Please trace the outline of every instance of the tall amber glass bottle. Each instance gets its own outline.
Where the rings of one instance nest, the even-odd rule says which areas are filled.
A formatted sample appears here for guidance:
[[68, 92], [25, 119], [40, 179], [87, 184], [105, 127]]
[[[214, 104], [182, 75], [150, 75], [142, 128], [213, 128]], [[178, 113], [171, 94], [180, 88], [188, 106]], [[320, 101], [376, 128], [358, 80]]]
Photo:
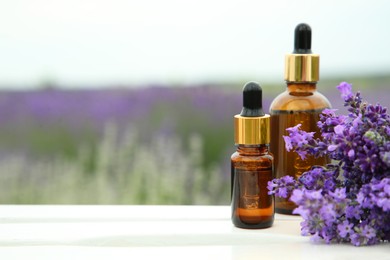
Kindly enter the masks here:
[[234, 116], [235, 136], [235, 143], [238, 149], [231, 157], [232, 195], [232, 222], [236, 227], [253, 229], [270, 227], [273, 223], [274, 219], [274, 197], [268, 194], [267, 183], [274, 178], [273, 169], [273, 156], [269, 153], [270, 131], [270, 116], [263, 113], [262, 105], [262, 89], [257, 83], [251, 82], [245, 85], [243, 92], [243, 107], [241, 114]]
[[[322, 111], [326, 108], [330, 108], [331, 106], [327, 98], [317, 91], [316, 84], [319, 79], [319, 55], [312, 54], [311, 47], [311, 29], [309, 25], [305, 24], [299, 24], [295, 29], [295, 40], [293, 53], [286, 55], [285, 66], [285, 78], [287, 85], [287, 89], [273, 100], [270, 107], [271, 121], [271, 151], [274, 155], [275, 159], [275, 173], [277, 178], [289, 175], [297, 178], [314, 165], [323, 165], [328, 162], [328, 158], [319, 158], [309, 157], [303, 161], [295, 152], [286, 152], [283, 135], [288, 135], [286, 128], [294, 126], [298, 124], [302, 124], [301, 129], [307, 131], [316, 132], [316, 137], [319, 137], [319, 130], [316, 124]], [[291, 214], [297, 205], [287, 199], [276, 198], [276, 213]]]

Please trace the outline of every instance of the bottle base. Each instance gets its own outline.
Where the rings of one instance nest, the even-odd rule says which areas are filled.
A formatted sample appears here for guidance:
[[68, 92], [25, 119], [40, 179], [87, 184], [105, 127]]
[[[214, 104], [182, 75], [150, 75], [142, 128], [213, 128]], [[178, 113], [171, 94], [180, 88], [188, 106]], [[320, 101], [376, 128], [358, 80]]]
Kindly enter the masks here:
[[273, 224], [274, 220], [269, 221], [255, 224], [250, 224], [239, 222], [235, 222], [233, 219], [233, 223], [235, 227], [245, 229], [263, 229], [271, 227]]
[[295, 215], [297, 214], [293, 214], [294, 209], [297, 208], [297, 205], [287, 199], [279, 198], [276, 199], [275, 212], [277, 213], [287, 215]]
[[275, 212], [279, 214], [290, 215], [296, 215], [294, 214], [293, 213], [293, 209], [287, 209], [279, 208], [275, 208]]

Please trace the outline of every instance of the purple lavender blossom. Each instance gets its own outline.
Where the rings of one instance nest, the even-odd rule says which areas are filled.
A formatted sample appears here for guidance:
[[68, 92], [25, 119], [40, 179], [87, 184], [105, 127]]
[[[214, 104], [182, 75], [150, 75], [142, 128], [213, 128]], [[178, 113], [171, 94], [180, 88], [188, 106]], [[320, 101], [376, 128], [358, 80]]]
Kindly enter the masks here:
[[352, 220], [353, 219], [360, 220], [363, 213], [363, 211], [360, 207], [356, 206], [349, 206], [346, 208], [345, 217]]
[[352, 89], [352, 85], [347, 83], [348, 82], [342, 82], [337, 88], [341, 93], [342, 98], [347, 102], [347, 101], [352, 100], [353, 96]]
[[290, 196], [292, 191], [296, 188], [296, 184], [294, 178], [291, 176], [285, 176], [279, 179], [275, 179], [271, 181], [269, 181], [267, 187], [269, 191], [268, 194], [270, 195], [274, 194], [277, 196], [281, 197], [286, 198]]
[[337, 228], [339, 232], [339, 236], [342, 238], [345, 238], [353, 232], [353, 224], [350, 223], [346, 220], [339, 224], [338, 224]]
[[289, 132], [289, 136], [283, 136], [284, 140], [286, 144], [286, 149], [287, 151], [291, 151], [293, 147], [296, 147], [295, 150], [303, 160], [305, 159], [308, 152], [304, 149], [302, 149], [310, 146], [315, 147], [313, 146], [317, 143], [314, 143], [314, 132], [306, 132], [302, 130], [300, 130], [301, 124], [299, 124], [294, 127], [292, 127], [285, 129]]
[[332, 197], [333, 198], [337, 201], [341, 201], [346, 199], [347, 195], [346, 193], [346, 189], [345, 187], [343, 188], [338, 188], [333, 192], [329, 192], [329, 193]]
[[324, 110], [317, 124], [321, 132], [321, 138], [314, 138], [314, 134], [299, 130], [300, 125], [286, 129], [289, 135], [284, 137], [287, 151], [296, 151], [303, 160], [307, 155], [318, 156], [327, 155], [333, 160], [333, 164], [329, 164], [325, 167], [314, 166], [297, 180], [287, 182], [283, 178], [274, 180], [269, 184], [270, 193], [279, 196], [291, 195], [290, 200], [299, 206], [292, 213], [299, 214], [304, 218], [301, 224], [302, 235], [310, 235], [316, 240], [322, 240], [327, 243], [338, 242], [349, 242], [356, 246], [377, 244], [382, 241], [389, 241], [390, 235], [390, 119], [387, 109], [379, 105], [373, 105], [363, 102], [360, 93], [353, 94], [351, 85], [343, 81], [338, 87], [349, 112], [348, 116], [336, 115], [336, 110], [330, 109]]

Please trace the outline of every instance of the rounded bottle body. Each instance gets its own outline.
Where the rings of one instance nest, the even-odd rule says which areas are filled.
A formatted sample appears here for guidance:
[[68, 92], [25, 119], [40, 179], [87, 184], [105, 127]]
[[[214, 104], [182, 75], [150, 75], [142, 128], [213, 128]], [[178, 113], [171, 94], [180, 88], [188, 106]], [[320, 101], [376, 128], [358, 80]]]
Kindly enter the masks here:
[[[287, 90], [275, 98], [270, 107], [271, 123], [271, 138], [270, 149], [274, 156], [275, 160], [274, 166], [276, 179], [288, 175], [298, 179], [303, 173], [311, 169], [312, 165], [324, 165], [330, 161], [325, 157], [316, 158], [309, 156], [303, 161], [298, 154], [292, 151], [287, 152], [284, 141], [283, 136], [289, 135], [285, 129], [301, 124], [301, 129], [310, 132], [315, 132], [315, 137], [320, 138], [319, 128], [317, 126], [319, 116], [324, 109], [332, 107], [327, 98], [320, 93], [316, 91], [316, 83], [288, 83]], [[296, 205], [288, 199], [276, 198], [275, 204], [275, 209], [277, 213], [287, 214], [291, 214], [296, 207]]]
[[232, 210], [232, 222], [236, 227], [253, 229], [260, 228], [266, 228], [272, 226], [274, 219], [274, 195], [268, 195], [267, 183], [275, 177], [273, 173], [273, 156], [268, 150], [268, 145], [237, 145], [237, 151], [231, 156], [231, 166], [232, 188], [231, 194], [232, 198], [231, 204]]

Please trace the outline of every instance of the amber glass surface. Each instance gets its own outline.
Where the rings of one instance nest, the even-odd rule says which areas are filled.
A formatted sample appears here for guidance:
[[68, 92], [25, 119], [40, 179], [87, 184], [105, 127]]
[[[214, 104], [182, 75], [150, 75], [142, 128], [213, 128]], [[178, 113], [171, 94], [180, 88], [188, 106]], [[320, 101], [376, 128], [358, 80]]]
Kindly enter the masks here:
[[[275, 160], [275, 171], [276, 179], [288, 175], [298, 178], [304, 172], [308, 170], [314, 165], [323, 165], [328, 162], [328, 158], [319, 158], [309, 157], [303, 161], [295, 152], [287, 152], [285, 148], [285, 144], [282, 136], [287, 134], [286, 128], [294, 126], [298, 124], [302, 124], [301, 129], [310, 132], [316, 132], [315, 137], [320, 137], [319, 130], [317, 126], [317, 121], [319, 120], [319, 116], [323, 109], [332, 107], [329, 102], [321, 93], [316, 91], [316, 85], [313, 83], [299, 83], [288, 83], [286, 91], [277, 96], [270, 106], [271, 122], [271, 140], [270, 149], [274, 156]], [[291, 214], [297, 205], [287, 199], [277, 198], [275, 208], [277, 213], [287, 214]]]
[[236, 227], [245, 228], [264, 228], [272, 226], [274, 219], [274, 197], [268, 194], [267, 183], [274, 178], [273, 171], [273, 157], [268, 150], [268, 145], [249, 146], [239, 145], [236, 152], [231, 156], [232, 196], [232, 222]]

